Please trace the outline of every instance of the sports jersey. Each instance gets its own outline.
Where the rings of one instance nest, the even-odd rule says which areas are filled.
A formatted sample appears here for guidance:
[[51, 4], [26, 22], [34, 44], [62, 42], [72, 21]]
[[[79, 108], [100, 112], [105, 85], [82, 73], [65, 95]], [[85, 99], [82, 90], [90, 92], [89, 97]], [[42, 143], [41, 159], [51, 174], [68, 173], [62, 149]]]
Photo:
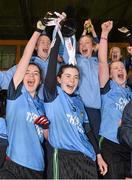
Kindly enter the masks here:
[[[14, 66], [7, 71], [0, 71], [0, 88], [3, 89], [8, 89], [9, 84], [16, 70], [16, 66]], [[42, 73], [43, 81], [44, 81], [45, 76], [46, 76], [48, 64], [49, 60], [48, 59], [46, 60], [42, 60], [40, 57], [36, 56], [32, 56], [30, 63], [31, 62], [32, 62], [38, 65], [40, 65], [38, 66], [42, 69]], [[39, 98], [43, 100], [44, 96], [43, 98], [43, 84], [42, 82], [41, 88], [40, 86], [38, 94]], [[57, 64], [57, 69], [59, 69], [60, 65], [61, 64]]]
[[[98, 76], [98, 59], [95, 55], [95, 57], [91, 57], [87, 58], [83, 56], [80, 54], [76, 54], [77, 66], [79, 67], [80, 73], [80, 80], [79, 87], [77, 92], [80, 96], [81, 97], [83, 102], [85, 106], [91, 108], [100, 109], [101, 105], [100, 88]], [[69, 56], [67, 50], [65, 46], [64, 47], [63, 58], [66, 64], [68, 63]]]
[[[45, 101], [46, 99], [45, 107], [46, 115], [50, 121], [51, 123], [49, 129], [48, 139], [51, 145], [55, 148], [64, 149], [68, 150], [79, 151], [88, 156], [92, 159], [95, 160], [96, 158], [95, 153], [92, 146], [84, 132], [83, 123], [89, 122], [82, 102], [80, 98], [76, 96], [70, 96], [63, 91], [60, 87], [57, 87], [57, 95], [54, 99], [53, 101], [48, 102], [48, 99], [51, 99], [47, 95], [45, 90]], [[46, 97], [48, 97], [47, 101]]]
[[[8, 89], [9, 84], [16, 70], [16, 65], [14, 66], [7, 71], [0, 71], [0, 88], [3, 89]], [[36, 56], [32, 56], [31, 61], [32, 62], [38, 64], [42, 70], [42, 74], [44, 78], [47, 71], [48, 61], [49, 60], [42, 60], [40, 57]], [[42, 88], [41, 86], [38, 94], [39, 98], [43, 99], [43, 95], [42, 91], [43, 87], [43, 83], [42, 86]]]
[[44, 110], [44, 104], [38, 97], [32, 98], [25, 88], [22, 83], [20, 84], [16, 90], [15, 91], [14, 85], [12, 80], [9, 86], [8, 94], [7, 99], [7, 112], [6, 114], [7, 126], [9, 145], [7, 151], [7, 156], [13, 161], [25, 167], [35, 170], [40, 171], [44, 170], [44, 153], [41, 144], [43, 141], [43, 129], [39, 127], [40, 126], [34, 124], [34, 120], [39, 116], [43, 115], [45, 111]]
[[4, 118], [0, 117], [0, 138], [7, 139], [7, 134], [6, 123]]
[[88, 107], [98, 109], [100, 109], [101, 105], [100, 88], [98, 76], [98, 61], [97, 57], [93, 57], [87, 58], [83, 56], [80, 54], [78, 54], [76, 58], [77, 58], [77, 64], [79, 68], [80, 72], [80, 80], [78, 92], [80, 95], [82, 99], [85, 106]]
[[102, 116], [101, 118], [100, 135], [116, 143], [119, 143], [117, 139], [117, 131], [120, 124], [120, 120], [122, 119], [122, 113], [125, 106], [130, 100], [132, 97], [132, 93], [130, 89], [131, 88], [125, 88], [117, 84], [115, 81], [111, 80], [106, 85], [109, 86], [109, 87], [106, 93], [103, 93], [101, 96], [102, 100], [101, 115]]

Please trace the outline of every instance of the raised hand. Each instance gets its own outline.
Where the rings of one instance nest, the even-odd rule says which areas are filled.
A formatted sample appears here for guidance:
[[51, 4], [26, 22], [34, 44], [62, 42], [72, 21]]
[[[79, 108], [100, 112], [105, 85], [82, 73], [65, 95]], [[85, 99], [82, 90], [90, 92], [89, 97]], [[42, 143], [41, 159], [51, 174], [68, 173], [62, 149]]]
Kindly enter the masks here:
[[111, 20], [107, 21], [101, 24], [103, 25], [101, 25], [102, 31], [103, 33], [108, 34], [111, 30], [113, 26], [113, 21], [109, 21]]
[[89, 19], [85, 21], [84, 24], [84, 29], [89, 33], [93, 31], [94, 30], [94, 26], [92, 24], [91, 19]]
[[44, 23], [43, 19], [40, 19], [37, 23], [36, 31], [42, 33], [45, 29], [46, 27]]

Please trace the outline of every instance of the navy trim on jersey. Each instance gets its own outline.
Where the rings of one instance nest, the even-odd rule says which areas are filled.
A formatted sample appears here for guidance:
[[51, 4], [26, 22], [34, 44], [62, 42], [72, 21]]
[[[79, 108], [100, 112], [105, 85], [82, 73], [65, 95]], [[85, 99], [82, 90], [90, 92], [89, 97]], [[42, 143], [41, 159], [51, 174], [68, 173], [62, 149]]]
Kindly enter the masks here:
[[111, 88], [110, 87], [110, 80], [108, 80], [104, 87], [100, 89], [101, 93], [101, 95], [103, 95], [107, 93], [108, 93]]
[[13, 81], [13, 77], [9, 85], [9, 86], [8, 90], [9, 89], [7, 92], [7, 99], [12, 100], [14, 100], [18, 98], [22, 93], [21, 90], [23, 85], [22, 81], [18, 86], [16, 90], [14, 84], [14, 82]]

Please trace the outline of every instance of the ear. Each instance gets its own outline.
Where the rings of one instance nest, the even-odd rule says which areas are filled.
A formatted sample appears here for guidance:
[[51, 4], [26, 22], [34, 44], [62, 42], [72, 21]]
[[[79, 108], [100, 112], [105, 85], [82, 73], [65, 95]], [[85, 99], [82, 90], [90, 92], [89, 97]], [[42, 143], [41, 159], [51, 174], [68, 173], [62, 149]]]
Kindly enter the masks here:
[[58, 75], [57, 77], [57, 81], [60, 85], [61, 83], [61, 79]]

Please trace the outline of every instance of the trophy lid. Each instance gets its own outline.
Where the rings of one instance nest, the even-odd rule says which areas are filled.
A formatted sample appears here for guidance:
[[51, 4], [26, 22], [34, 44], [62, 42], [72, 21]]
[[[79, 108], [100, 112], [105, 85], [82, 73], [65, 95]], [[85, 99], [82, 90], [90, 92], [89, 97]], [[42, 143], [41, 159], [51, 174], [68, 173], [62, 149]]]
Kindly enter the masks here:
[[61, 26], [61, 30], [63, 37], [70, 37], [76, 33], [76, 23], [74, 19], [72, 18], [66, 18], [65, 20], [61, 22], [62, 28]]

